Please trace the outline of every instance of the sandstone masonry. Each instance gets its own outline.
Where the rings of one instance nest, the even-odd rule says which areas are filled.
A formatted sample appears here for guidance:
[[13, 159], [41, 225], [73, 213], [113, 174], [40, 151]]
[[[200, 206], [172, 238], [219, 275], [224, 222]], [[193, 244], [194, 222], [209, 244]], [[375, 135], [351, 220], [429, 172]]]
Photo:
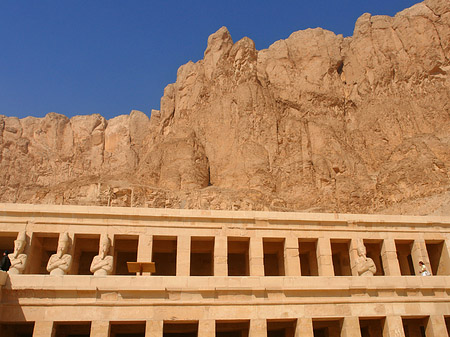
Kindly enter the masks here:
[[[11, 250], [18, 235], [26, 240], [27, 265], [23, 274], [1, 273], [0, 325], [4, 336], [37, 336], [42, 337], [78, 335], [83, 336], [120, 336], [125, 333], [141, 336], [298, 336], [339, 336], [384, 337], [421, 336], [422, 331], [429, 337], [447, 337], [450, 321], [449, 291], [450, 257], [450, 217], [433, 217], [261, 212], [243, 212], [10, 204], [0, 204], [0, 248]], [[73, 261], [66, 275], [52, 277], [46, 269], [49, 258], [56, 250], [62, 233], [67, 233], [70, 247], [67, 251]], [[93, 276], [88, 266], [99, 251], [99, 244], [106, 235], [111, 239], [111, 255], [115, 261], [111, 275]], [[376, 267], [375, 276], [359, 276], [357, 247], [362, 243]], [[126, 262], [155, 262], [156, 273], [136, 276], [127, 272]], [[420, 276], [419, 261], [424, 262], [433, 276]]]

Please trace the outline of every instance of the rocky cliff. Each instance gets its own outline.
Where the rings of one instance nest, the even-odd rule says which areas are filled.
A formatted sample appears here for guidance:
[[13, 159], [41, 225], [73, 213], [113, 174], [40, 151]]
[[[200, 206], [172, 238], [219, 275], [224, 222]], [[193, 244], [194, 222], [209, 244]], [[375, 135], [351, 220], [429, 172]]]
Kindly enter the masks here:
[[356, 22], [353, 36], [347, 38], [319, 28], [295, 32], [288, 39], [278, 41], [265, 50], [256, 50], [252, 39], [244, 38], [234, 43], [227, 29], [223, 27], [209, 37], [203, 60], [188, 63], [179, 68], [176, 82], [165, 87], [160, 111], [153, 110], [150, 118], [138, 111], [108, 120], [99, 115], [68, 117], [52, 113], [41, 119], [29, 117], [22, 119], [0, 116], [0, 202], [37, 203], [246, 210], [287, 210], [368, 213], [450, 214], [450, 69], [450, 0], [427, 0], [399, 13], [395, 17], [363, 15]]

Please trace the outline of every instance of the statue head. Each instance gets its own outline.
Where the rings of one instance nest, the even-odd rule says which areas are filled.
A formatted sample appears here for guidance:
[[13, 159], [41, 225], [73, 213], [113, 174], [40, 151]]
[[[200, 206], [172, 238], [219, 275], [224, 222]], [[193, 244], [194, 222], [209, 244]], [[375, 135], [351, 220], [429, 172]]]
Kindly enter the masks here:
[[105, 235], [101, 237], [99, 248], [99, 252], [104, 254], [105, 256], [108, 252], [110, 247], [110, 240], [108, 236], [109, 235]]
[[364, 256], [365, 258], [366, 254], [366, 248], [362, 241], [358, 244], [357, 250], [358, 256]]
[[24, 249], [26, 245], [26, 237], [25, 232], [20, 232], [17, 237], [17, 238], [14, 242], [14, 253], [17, 255], [23, 252]]
[[69, 247], [70, 241], [69, 237], [67, 233], [61, 233], [59, 237], [57, 252], [57, 254], [63, 255], [64, 254], [67, 252]]

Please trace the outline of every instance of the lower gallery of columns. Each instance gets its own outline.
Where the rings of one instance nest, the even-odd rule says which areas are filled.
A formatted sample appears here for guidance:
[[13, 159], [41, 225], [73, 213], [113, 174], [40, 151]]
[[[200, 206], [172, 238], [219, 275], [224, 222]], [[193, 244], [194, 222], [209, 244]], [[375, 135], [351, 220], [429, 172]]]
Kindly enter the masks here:
[[[422, 319], [415, 316], [399, 316], [394, 315], [383, 317], [375, 317], [372, 321], [378, 321], [379, 326], [379, 330], [369, 334], [375, 333], [376, 336], [390, 337], [421, 336], [420, 325], [422, 325], [427, 337], [448, 337], [448, 332], [444, 316], [440, 315], [433, 315]], [[360, 318], [356, 316], [337, 317], [333, 317], [318, 319], [301, 317], [292, 319], [291, 330], [292, 336], [299, 337], [315, 337], [315, 323], [318, 323], [318, 329], [329, 326], [329, 336], [334, 337], [362, 337], [367, 336], [367, 330], [364, 335], [360, 323]], [[267, 337], [270, 330], [269, 326], [277, 321], [272, 319], [253, 318], [249, 319], [230, 320], [227, 322], [248, 322], [248, 337]], [[176, 324], [176, 320], [171, 319], [166, 321], [160, 320], [132, 321], [122, 321], [123, 324], [127, 322], [130, 324], [136, 323], [143, 324], [145, 332], [145, 336], [163, 336], [165, 332], [165, 322], [172, 325]], [[217, 332], [216, 323], [223, 323], [228, 321], [207, 319], [195, 320], [191, 319], [187, 321], [180, 321], [180, 323], [195, 323], [198, 337], [215, 337]], [[33, 337], [54, 337], [57, 321], [35, 321], [33, 332]], [[111, 324], [118, 324], [118, 321], [92, 321], [90, 324], [90, 337], [106, 337], [110, 336]], [[288, 318], [278, 319], [278, 322], [289, 322]], [[412, 320], [417, 321], [405, 325], [404, 320]], [[364, 317], [363, 322], [371, 319]], [[62, 323], [70, 324], [70, 320]]]

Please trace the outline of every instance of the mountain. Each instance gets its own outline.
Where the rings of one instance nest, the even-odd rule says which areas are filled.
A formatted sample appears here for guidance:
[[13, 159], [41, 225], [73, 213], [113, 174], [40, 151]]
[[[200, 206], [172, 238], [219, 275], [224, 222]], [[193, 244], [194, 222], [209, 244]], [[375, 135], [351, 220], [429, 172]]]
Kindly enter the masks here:
[[450, 0], [427, 0], [390, 17], [364, 14], [356, 22], [353, 37], [346, 37], [318, 28], [295, 32], [288, 39], [277, 41], [265, 50], [256, 50], [253, 41], [246, 37], [234, 43], [227, 29], [223, 27], [209, 37], [203, 59], [195, 63], [189, 62], [179, 68], [176, 82], [165, 87], [160, 111], [153, 110], [150, 120], [144, 113], [137, 111], [108, 120], [99, 115], [68, 117], [50, 112], [45, 118], [28, 117], [23, 119], [0, 116], [0, 202], [245, 210], [306, 211], [362, 213], [433, 214], [450, 214]]

